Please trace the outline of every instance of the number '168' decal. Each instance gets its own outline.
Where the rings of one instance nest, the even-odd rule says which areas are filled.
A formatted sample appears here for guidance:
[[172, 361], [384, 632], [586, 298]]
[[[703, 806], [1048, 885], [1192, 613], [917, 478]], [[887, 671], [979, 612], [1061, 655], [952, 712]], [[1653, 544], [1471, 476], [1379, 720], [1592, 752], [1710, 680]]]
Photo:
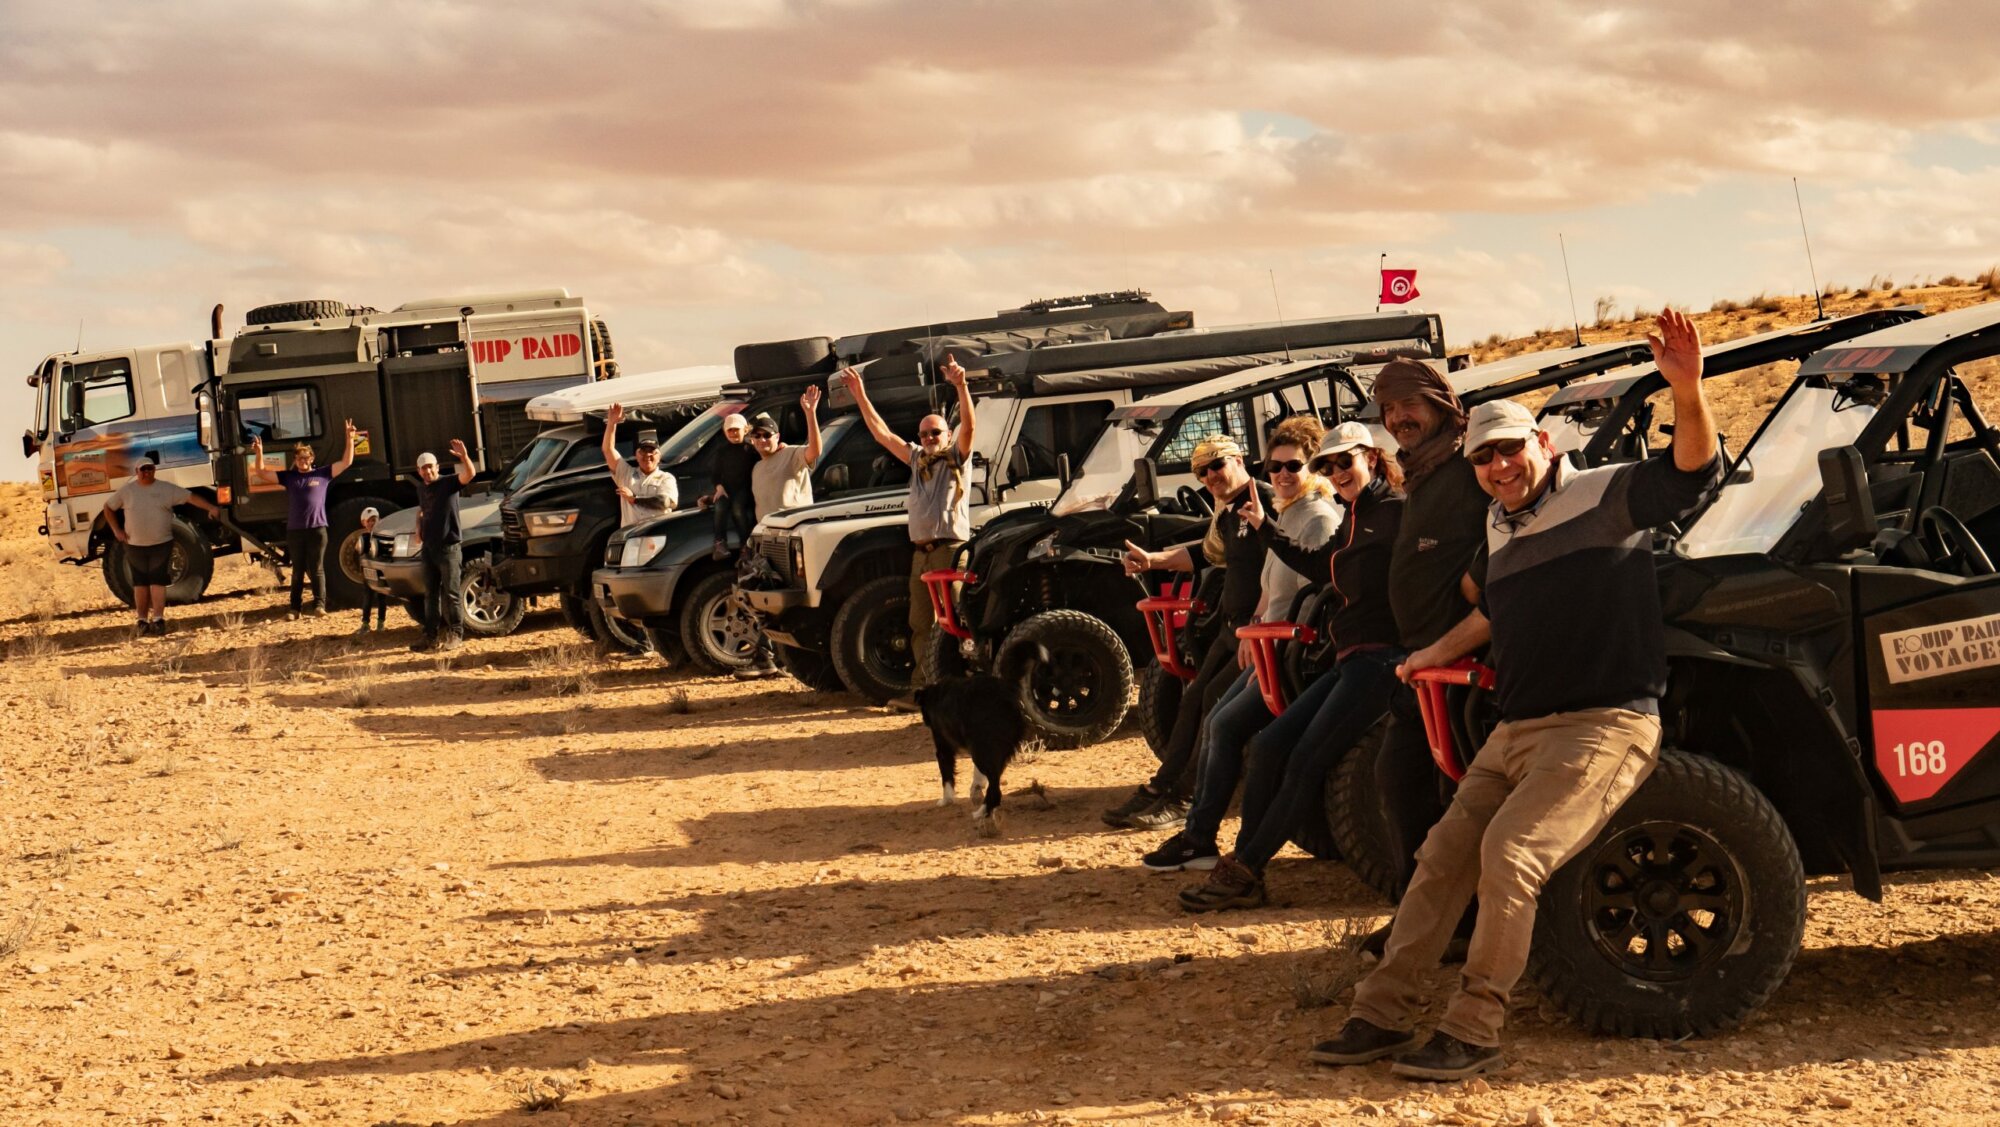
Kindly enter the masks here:
[[2000, 735], [2000, 708], [1961, 708], [1957, 709], [1877, 709], [1872, 712], [1875, 768], [1900, 804], [1907, 804], [1932, 798]]

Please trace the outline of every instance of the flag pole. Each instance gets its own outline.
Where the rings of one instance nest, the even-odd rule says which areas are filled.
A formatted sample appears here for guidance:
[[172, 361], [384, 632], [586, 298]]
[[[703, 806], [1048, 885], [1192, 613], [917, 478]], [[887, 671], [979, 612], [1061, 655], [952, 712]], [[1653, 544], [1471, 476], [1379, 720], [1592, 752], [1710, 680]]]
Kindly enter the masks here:
[[1379, 288], [1382, 276], [1386, 269], [1386, 251], [1380, 255], [1378, 263], [1378, 301], [1375, 306], [1375, 312], [1379, 314], [1381, 306], [1380, 303], [1380, 292]]

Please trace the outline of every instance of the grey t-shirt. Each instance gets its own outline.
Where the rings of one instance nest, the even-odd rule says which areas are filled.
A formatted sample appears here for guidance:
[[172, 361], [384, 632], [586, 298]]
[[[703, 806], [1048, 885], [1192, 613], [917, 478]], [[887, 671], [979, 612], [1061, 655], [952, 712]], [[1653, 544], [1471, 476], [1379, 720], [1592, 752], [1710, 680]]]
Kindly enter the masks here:
[[[1276, 517], [1278, 526], [1296, 544], [1309, 550], [1321, 548], [1338, 529], [1342, 519], [1342, 511], [1324, 497], [1314, 496], [1297, 500]], [[1263, 621], [1285, 621], [1292, 612], [1292, 605], [1299, 592], [1313, 581], [1284, 563], [1275, 551], [1267, 554], [1262, 571], [1261, 587], [1265, 594], [1265, 609], [1261, 617]]]
[[962, 541], [970, 538], [964, 457], [955, 443], [926, 470], [922, 448], [914, 443], [908, 443], [911, 476], [907, 506], [909, 535], [914, 544], [948, 539]]
[[752, 485], [757, 517], [761, 519], [770, 513], [783, 509], [811, 504], [814, 500], [810, 477], [811, 462], [806, 459], [806, 447], [788, 445], [777, 450], [769, 458], [762, 458], [752, 470]]
[[193, 494], [179, 485], [159, 481], [147, 486], [133, 480], [120, 487], [104, 507], [120, 509], [129, 544], [136, 546], [153, 546], [171, 542], [175, 506], [187, 502]]
[[658, 467], [649, 475], [641, 474], [634, 465], [620, 460], [612, 467], [612, 475], [616, 483], [625, 487], [632, 495], [631, 501], [620, 495], [621, 527], [628, 527], [640, 521], [662, 516], [676, 508], [678, 504], [677, 482], [673, 475]]

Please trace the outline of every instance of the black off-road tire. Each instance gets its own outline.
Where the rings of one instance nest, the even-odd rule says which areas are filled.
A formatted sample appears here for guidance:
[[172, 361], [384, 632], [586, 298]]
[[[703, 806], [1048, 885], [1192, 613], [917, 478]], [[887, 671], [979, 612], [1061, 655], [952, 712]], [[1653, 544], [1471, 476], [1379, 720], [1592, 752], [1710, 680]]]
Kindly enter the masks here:
[[1784, 980], [1800, 950], [1806, 913], [1804, 873], [1795, 842], [1774, 806], [1744, 775], [1714, 760], [1668, 749], [1651, 775], [1584, 851], [1550, 878], [1539, 897], [1530, 973], [1547, 998], [1593, 1032], [1665, 1039], [1708, 1034], [1736, 1026], [1760, 1007]]
[[591, 624], [590, 635], [603, 652], [636, 654], [649, 652], [651, 645], [642, 626], [608, 614], [593, 597], [585, 602], [585, 609]]
[[677, 629], [671, 626], [645, 625], [643, 629], [653, 651], [667, 668], [674, 669], [686, 668], [688, 662], [688, 656]]
[[1138, 720], [1145, 741], [1157, 759], [1162, 758], [1171, 736], [1186, 683], [1153, 661], [1140, 676], [1136, 708]]
[[559, 605], [566, 623], [586, 639], [595, 641], [596, 637], [589, 609], [592, 600], [590, 596], [572, 591], [562, 591], [559, 596]]
[[869, 580], [846, 597], [831, 623], [828, 654], [841, 682], [852, 692], [880, 705], [912, 691], [914, 666], [909, 625], [909, 584], [905, 576], [889, 575]]
[[254, 326], [298, 321], [345, 320], [349, 315], [349, 306], [345, 301], [325, 300], [304, 300], [271, 304], [252, 308], [245, 315], [245, 326]]
[[728, 673], [750, 666], [755, 653], [756, 624], [753, 611], [734, 602], [735, 574], [727, 570], [715, 570], [704, 575], [686, 590], [676, 592], [679, 636], [692, 664], [703, 671], [714, 674]]
[[589, 332], [596, 363], [597, 379], [613, 379], [619, 376], [620, 368], [615, 358], [615, 353], [609, 329], [604, 320], [593, 317], [589, 324]]
[[736, 347], [732, 358], [738, 381], [748, 384], [832, 371], [834, 363], [833, 340], [827, 337], [810, 337], [785, 341], [745, 344]]
[[330, 611], [360, 607], [368, 591], [360, 564], [360, 514], [365, 508], [374, 507], [383, 518], [404, 507], [386, 499], [372, 496], [356, 496], [339, 502], [328, 513], [328, 541], [324, 560], [327, 604]]
[[814, 691], [829, 692], [844, 691], [846, 687], [828, 653], [775, 643], [775, 660], [779, 667], [792, 677]]
[[[172, 581], [167, 585], [166, 596], [168, 605], [190, 605], [200, 600], [213, 576], [214, 564], [213, 548], [200, 529], [176, 516], [173, 525], [173, 546], [170, 559]], [[134, 595], [129, 563], [124, 552], [124, 545], [114, 539], [109, 545], [103, 563], [106, 584], [111, 593], [128, 606], [133, 605]]]
[[460, 577], [460, 624], [465, 635], [477, 637], [499, 637], [509, 635], [517, 628], [525, 615], [527, 600], [499, 586], [494, 557], [484, 552], [462, 560]]
[[[1027, 704], [1025, 715], [1032, 730], [1048, 749], [1065, 750], [1087, 746], [1108, 739], [1123, 721], [1134, 691], [1134, 674], [1124, 644], [1109, 625], [1094, 616], [1075, 610], [1052, 610], [1035, 615], [1018, 624], [1009, 634], [997, 663], [999, 668], [1019, 677]], [[1045, 664], [1040, 653], [1045, 650], [1051, 660]]]
[[1388, 719], [1383, 718], [1349, 749], [1325, 783], [1325, 808], [1328, 830], [1339, 855], [1362, 883], [1393, 903], [1399, 901], [1405, 887], [1404, 866], [1396, 858], [1389, 823], [1377, 782], [1375, 764], [1381, 752]]
[[971, 675], [974, 671], [972, 664], [964, 657], [960, 647], [961, 639], [940, 629], [933, 630], [928, 647], [918, 657], [923, 663], [926, 684], [934, 684], [944, 679]]

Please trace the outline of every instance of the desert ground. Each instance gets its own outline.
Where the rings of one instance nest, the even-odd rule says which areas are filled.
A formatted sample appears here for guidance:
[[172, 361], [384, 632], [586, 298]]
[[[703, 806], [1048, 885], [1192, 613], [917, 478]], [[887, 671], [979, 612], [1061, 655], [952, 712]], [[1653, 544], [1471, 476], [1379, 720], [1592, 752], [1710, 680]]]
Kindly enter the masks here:
[[[290, 623], [263, 574], [234, 557], [220, 561], [210, 598], [172, 613], [169, 638], [136, 643], [96, 569], [56, 566], [41, 539], [33, 485], [0, 488], [0, 692], [11, 737], [0, 777], [1, 1124], [499, 1124], [1180, 1122], [1486, 1124], [1974, 1123], [2000, 1121], [2000, 874], [1953, 872], [1894, 877], [1880, 906], [1855, 897], [1844, 878], [1814, 879], [1804, 954], [1769, 1006], [1736, 1032], [1674, 1043], [1583, 1034], [1524, 985], [1510, 1014], [1507, 1070], [1463, 1085], [1412, 1086], [1372, 1068], [1315, 1069], [1303, 1053], [1337, 1027], [1356, 964], [1343, 941], [1385, 920], [1389, 907], [1335, 864], [1287, 854], [1272, 870], [1272, 904], [1256, 911], [1190, 918], [1173, 901], [1186, 877], [1148, 874], [1135, 862], [1157, 837], [1105, 830], [1096, 817], [1151, 769], [1136, 730], [1083, 752], [1034, 752], [1009, 771], [999, 837], [974, 835], [966, 804], [939, 810], [929, 737], [912, 719], [782, 680], [747, 685], [663, 668], [651, 658], [600, 658], [551, 612], [533, 613], [518, 634], [434, 658], [406, 652], [416, 630], [399, 609], [387, 634], [353, 637], [353, 612]], [[1798, 299], [1704, 316], [1717, 333], [1797, 320]], [[1848, 304], [1919, 299], [1946, 306], [1995, 296], [1971, 285], [1905, 294], [1858, 290]], [[1730, 393], [1728, 429], [1744, 438], [1770, 387], [1751, 379]]]

